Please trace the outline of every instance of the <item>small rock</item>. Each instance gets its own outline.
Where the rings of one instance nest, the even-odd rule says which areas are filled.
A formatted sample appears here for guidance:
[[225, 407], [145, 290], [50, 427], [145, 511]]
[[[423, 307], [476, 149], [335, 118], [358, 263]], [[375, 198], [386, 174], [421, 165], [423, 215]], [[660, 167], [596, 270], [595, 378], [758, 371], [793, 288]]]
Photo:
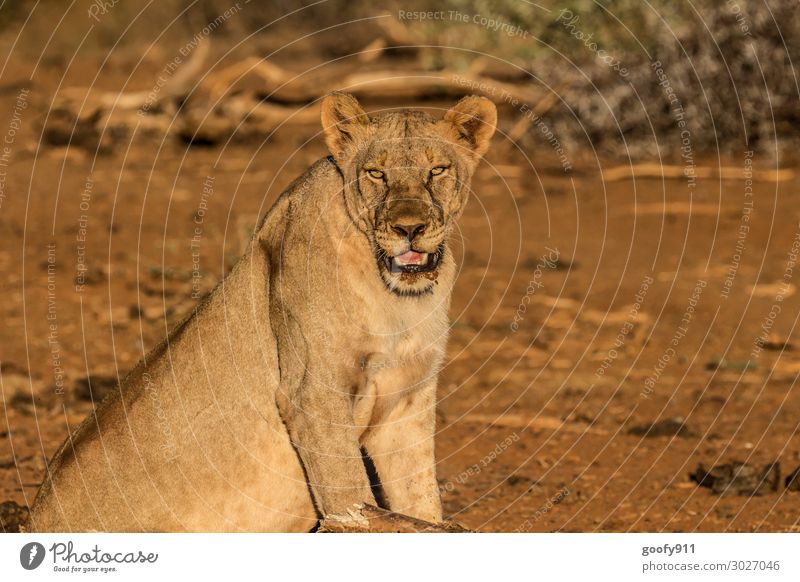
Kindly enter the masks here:
[[108, 276], [108, 272], [105, 266], [101, 266], [93, 265], [77, 272], [74, 278], [74, 283], [77, 285], [82, 285], [93, 286], [105, 282]]
[[48, 152], [49, 156], [59, 161], [62, 161], [67, 164], [80, 164], [85, 162], [87, 158], [85, 153], [75, 147], [53, 147]]
[[27, 369], [12, 362], [5, 362], [0, 362], [0, 373], [5, 374], [14, 374], [27, 376], [31, 375]]
[[2, 376], [2, 381], [3, 389], [7, 399], [13, 401], [20, 397], [26, 397], [29, 399], [31, 395], [31, 379], [27, 374], [15, 373], [8, 373], [3, 369]]
[[154, 321], [163, 318], [165, 314], [164, 310], [159, 306], [152, 306], [132, 305], [130, 308], [130, 316], [134, 319], [142, 318], [148, 321]]
[[800, 467], [798, 467], [787, 476], [785, 482], [786, 489], [789, 491], [800, 491]]
[[772, 491], [777, 491], [780, 478], [780, 467], [777, 461], [764, 465], [760, 468], [747, 463], [735, 461], [718, 465], [707, 471], [701, 463], [689, 478], [700, 486], [710, 488], [713, 493], [721, 495], [738, 494], [736, 495], [757, 496]]
[[80, 378], [76, 381], [73, 387], [73, 396], [79, 400], [97, 403], [105, 398], [111, 392], [117, 389], [118, 385], [118, 377], [109, 375], [91, 375], [86, 377]]
[[116, 327], [125, 327], [130, 323], [131, 311], [128, 307], [122, 306], [120, 307], [115, 307], [99, 309], [97, 312], [97, 316], [98, 322], [104, 325], [112, 324]]
[[665, 436], [669, 437], [676, 436], [683, 438], [693, 436], [693, 433], [686, 424], [683, 418], [679, 417], [667, 419], [648, 424], [637, 425], [631, 428], [627, 434], [649, 438]]
[[26, 373], [8, 372], [6, 366], [4, 365], [1, 379], [3, 390], [5, 395], [6, 403], [16, 409], [26, 413], [30, 412], [30, 406], [43, 404], [43, 388], [42, 383], [31, 378]]
[[506, 480], [506, 483], [511, 486], [515, 486], [520, 484], [527, 485], [532, 488], [539, 482], [526, 476], [517, 474], [516, 473], [508, 476]]
[[574, 270], [578, 268], [579, 262], [572, 260], [564, 260], [558, 257], [553, 263], [553, 268], [558, 271], [565, 271]]
[[705, 369], [710, 371], [719, 370], [726, 370], [740, 372], [753, 370], [757, 368], [757, 364], [748, 360], [747, 361], [741, 360], [730, 360], [723, 358], [721, 359], [715, 358], [705, 363]]
[[726, 404], [727, 400], [724, 396], [716, 395], [703, 396], [701, 395], [697, 397], [697, 406], [707, 406], [712, 409], [717, 410], [721, 408]]
[[130, 320], [130, 310], [123, 306], [121, 307], [112, 307], [108, 312], [110, 321], [113, 321], [114, 324], [127, 324]]
[[0, 502], [0, 531], [7, 533], [16, 533], [20, 532], [20, 528], [26, 524], [29, 516], [29, 508], [19, 505], [13, 501]]
[[788, 351], [792, 351], [794, 347], [787, 338], [782, 337], [774, 333], [770, 333], [766, 338], [758, 338], [756, 341], [757, 345], [768, 351], [778, 351], [783, 350]]
[[776, 281], [773, 283], [764, 283], [750, 286], [750, 293], [755, 297], [774, 298], [778, 295], [785, 298], [793, 295], [796, 291], [796, 286], [793, 284], [788, 284], [782, 281]]
[[728, 508], [722, 507], [717, 507], [714, 511], [715, 516], [720, 519], [729, 520], [735, 517], [735, 513]]
[[596, 424], [597, 418], [588, 414], [580, 412], [570, 415], [564, 419], [566, 423], [567, 422], [574, 422], [584, 424], [586, 424], [590, 426]]

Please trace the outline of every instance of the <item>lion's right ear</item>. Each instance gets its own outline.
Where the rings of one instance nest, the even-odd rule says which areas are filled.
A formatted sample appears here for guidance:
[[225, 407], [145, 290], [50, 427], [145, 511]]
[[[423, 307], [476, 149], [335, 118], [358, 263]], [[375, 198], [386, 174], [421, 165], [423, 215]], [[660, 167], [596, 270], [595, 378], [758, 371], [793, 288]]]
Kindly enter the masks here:
[[333, 92], [325, 97], [322, 102], [321, 120], [326, 143], [331, 153], [337, 160], [344, 156], [350, 146], [354, 144], [365, 131], [369, 123], [369, 119], [367, 115], [353, 96], [340, 92]]

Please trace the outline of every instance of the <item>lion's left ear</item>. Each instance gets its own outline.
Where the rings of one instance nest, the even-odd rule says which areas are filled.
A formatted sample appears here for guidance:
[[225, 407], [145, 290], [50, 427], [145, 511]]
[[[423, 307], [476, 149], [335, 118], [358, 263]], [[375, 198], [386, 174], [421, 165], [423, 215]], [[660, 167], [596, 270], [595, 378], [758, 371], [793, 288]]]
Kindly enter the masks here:
[[338, 161], [346, 154], [348, 147], [354, 144], [369, 124], [369, 119], [367, 115], [353, 96], [342, 92], [333, 92], [323, 99], [321, 109], [321, 119], [326, 143], [331, 153]]
[[482, 156], [488, 149], [490, 140], [494, 133], [497, 121], [497, 112], [494, 103], [484, 97], [468, 96], [461, 99], [456, 105], [446, 112], [442, 121], [449, 133], [468, 148], [473, 153], [475, 158]]

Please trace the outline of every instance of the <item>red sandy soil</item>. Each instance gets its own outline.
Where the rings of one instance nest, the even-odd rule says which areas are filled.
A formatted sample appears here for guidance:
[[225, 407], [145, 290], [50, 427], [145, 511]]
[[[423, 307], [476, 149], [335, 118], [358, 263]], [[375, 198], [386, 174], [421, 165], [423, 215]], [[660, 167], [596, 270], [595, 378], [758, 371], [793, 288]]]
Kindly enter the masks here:
[[[782, 288], [788, 257], [799, 228], [798, 180], [754, 184], [754, 204], [740, 262], [733, 261], [745, 199], [745, 180], [700, 179], [691, 193], [685, 180], [637, 179], [603, 184], [596, 161], [584, 155], [573, 174], [565, 175], [543, 141], [527, 153], [532, 163], [499, 138], [474, 178], [474, 194], [453, 242], [462, 263], [451, 312], [453, 324], [446, 366], [441, 375], [437, 457], [446, 514], [468, 527], [484, 531], [784, 531], [798, 529], [800, 493], [779, 489], [761, 496], [718, 496], [688, 480], [696, 465], [738, 460], [761, 464], [778, 459], [785, 474], [800, 464], [800, 400], [794, 385], [800, 368], [795, 327], [798, 315], [797, 268]], [[0, 250], [2, 401], [0, 408], [0, 499], [30, 505], [43, 476], [46, 460], [93, 406], [77, 394], [81, 378], [122, 376], [193, 307], [191, 239], [205, 176], [214, 176], [214, 191], [204, 217], [200, 256], [203, 290], [210, 289], [230, 267], [255, 221], [293, 178], [326, 152], [314, 126], [285, 128], [266, 143], [217, 148], [187, 147], [179, 143], [137, 139], [100, 158], [78, 150], [39, 146], [38, 116], [46, 110], [49, 87], [33, 86], [21, 133], [14, 143], [0, 215]], [[64, 368], [63, 393], [57, 389], [48, 315], [48, 244], [55, 244], [55, 274], [50, 283], [54, 301], [58, 363]], [[676, 417], [685, 419], [689, 435], [650, 437], [628, 434], [633, 426]], [[86, 214], [88, 282], [81, 293], [75, 290], [80, 214]], [[2, 134], [19, 90], [5, 76], [0, 126]], [[752, 351], [774, 304], [781, 308], [769, 330], [770, 342], [754, 357]], [[681, 322], [700, 279], [705, 283], [684, 334]], [[646, 278], [652, 278], [637, 315], [630, 311]], [[88, 211], [79, 207], [88, 177], [93, 181]], [[537, 264], [554, 255], [560, 260], [537, 271]], [[736, 272], [728, 295], [723, 293], [731, 268]], [[770, 169], [768, 160], [756, 156], [755, 167]], [[743, 168], [744, 159], [727, 159], [724, 164]], [[650, 394], [643, 395], [648, 379], [657, 376]]]

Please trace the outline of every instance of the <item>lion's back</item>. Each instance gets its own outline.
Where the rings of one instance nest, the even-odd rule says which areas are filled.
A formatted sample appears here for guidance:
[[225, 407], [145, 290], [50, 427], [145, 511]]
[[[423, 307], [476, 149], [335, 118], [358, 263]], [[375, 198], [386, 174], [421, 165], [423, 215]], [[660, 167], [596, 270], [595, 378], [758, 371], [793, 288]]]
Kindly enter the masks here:
[[65, 443], [54, 458], [32, 510], [30, 529], [37, 531], [200, 531], [309, 529], [314, 523], [315, 515], [299, 463], [273, 402], [278, 380], [276, 348], [265, 304], [268, 294], [265, 278], [266, 263], [257, 247], [251, 250], [189, 320], [183, 323], [130, 374], [119, 393], [103, 403]]

